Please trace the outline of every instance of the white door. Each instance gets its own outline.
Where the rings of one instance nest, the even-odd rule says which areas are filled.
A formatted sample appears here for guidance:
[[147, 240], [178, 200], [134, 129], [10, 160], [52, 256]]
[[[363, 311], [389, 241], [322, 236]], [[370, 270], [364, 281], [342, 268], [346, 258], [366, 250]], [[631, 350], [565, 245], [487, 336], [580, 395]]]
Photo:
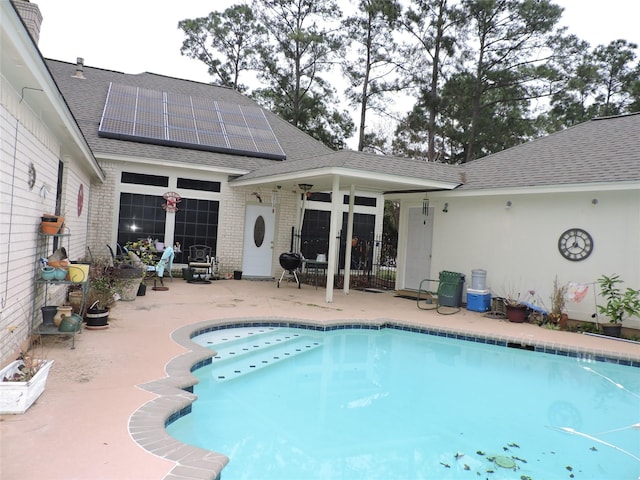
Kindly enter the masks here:
[[418, 290], [421, 281], [429, 277], [432, 247], [433, 222], [434, 210], [433, 206], [428, 208], [428, 215], [424, 215], [422, 207], [411, 207], [408, 213], [408, 227], [405, 276], [405, 288], [411, 290]]
[[273, 247], [275, 221], [275, 216], [274, 209], [270, 206], [249, 205], [246, 207], [244, 231], [243, 266], [243, 276], [258, 277], [272, 277]]

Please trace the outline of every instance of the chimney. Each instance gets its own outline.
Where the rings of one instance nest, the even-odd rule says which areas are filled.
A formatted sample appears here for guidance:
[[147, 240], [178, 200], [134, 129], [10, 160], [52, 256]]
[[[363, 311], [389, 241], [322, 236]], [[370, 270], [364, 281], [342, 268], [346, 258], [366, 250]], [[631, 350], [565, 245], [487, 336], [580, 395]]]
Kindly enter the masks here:
[[36, 44], [37, 45], [39, 41], [40, 28], [42, 23], [42, 16], [38, 6], [34, 3], [30, 3], [29, 0], [13, 0], [13, 4], [18, 14], [26, 26], [29, 33]]
[[74, 78], [85, 79], [85, 77], [83, 71], [84, 63], [84, 59], [81, 57], [77, 57], [77, 63], [75, 73], [71, 76]]

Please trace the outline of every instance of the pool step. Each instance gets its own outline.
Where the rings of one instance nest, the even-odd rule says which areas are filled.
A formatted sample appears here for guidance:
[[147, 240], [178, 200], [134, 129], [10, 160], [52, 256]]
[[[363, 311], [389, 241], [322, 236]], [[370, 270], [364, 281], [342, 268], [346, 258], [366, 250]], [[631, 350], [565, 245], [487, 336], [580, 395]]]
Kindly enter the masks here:
[[265, 342], [253, 342], [243, 345], [237, 345], [217, 350], [218, 354], [213, 357], [212, 370], [213, 378], [221, 382], [227, 381], [277, 363], [303, 353], [313, 350], [321, 345], [320, 340], [309, 337], [292, 337], [287, 339], [261, 339]]
[[280, 329], [276, 327], [248, 327], [243, 329], [220, 330], [201, 335], [201, 336], [194, 340], [200, 345], [219, 351], [234, 345], [243, 344], [252, 340], [256, 342], [275, 341], [279, 339], [284, 340], [295, 336], [298, 337], [302, 334], [287, 332], [286, 334]]

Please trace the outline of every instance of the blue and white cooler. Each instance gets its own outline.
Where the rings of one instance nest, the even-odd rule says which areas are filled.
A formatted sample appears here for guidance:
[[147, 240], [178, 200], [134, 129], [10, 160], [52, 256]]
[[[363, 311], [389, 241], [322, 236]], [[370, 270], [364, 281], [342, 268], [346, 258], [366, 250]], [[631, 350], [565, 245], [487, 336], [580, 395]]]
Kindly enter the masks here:
[[467, 289], [467, 310], [481, 312], [485, 312], [491, 310], [491, 295], [490, 291], [486, 286], [486, 271], [481, 269], [472, 270], [472, 287]]

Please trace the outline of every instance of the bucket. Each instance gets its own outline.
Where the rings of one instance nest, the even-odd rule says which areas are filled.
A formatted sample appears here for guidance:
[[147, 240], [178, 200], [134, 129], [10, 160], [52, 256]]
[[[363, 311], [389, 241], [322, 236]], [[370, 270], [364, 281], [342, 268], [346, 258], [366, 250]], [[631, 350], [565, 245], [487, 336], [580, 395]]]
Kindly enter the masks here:
[[235, 271], [233, 272], [234, 276], [234, 280], [241, 280], [242, 278], [242, 271]]
[[472, 287], [471, 285], [472, 290], [486, 290], [486, 277], [487, 273], [486, 270], [480, 269], [473, 269], [472, 272]]
[[70, 281], [77, 283], [83, 283], [89, 279], [89, 264], [72, 264], [68, 266], [69, 277]]

